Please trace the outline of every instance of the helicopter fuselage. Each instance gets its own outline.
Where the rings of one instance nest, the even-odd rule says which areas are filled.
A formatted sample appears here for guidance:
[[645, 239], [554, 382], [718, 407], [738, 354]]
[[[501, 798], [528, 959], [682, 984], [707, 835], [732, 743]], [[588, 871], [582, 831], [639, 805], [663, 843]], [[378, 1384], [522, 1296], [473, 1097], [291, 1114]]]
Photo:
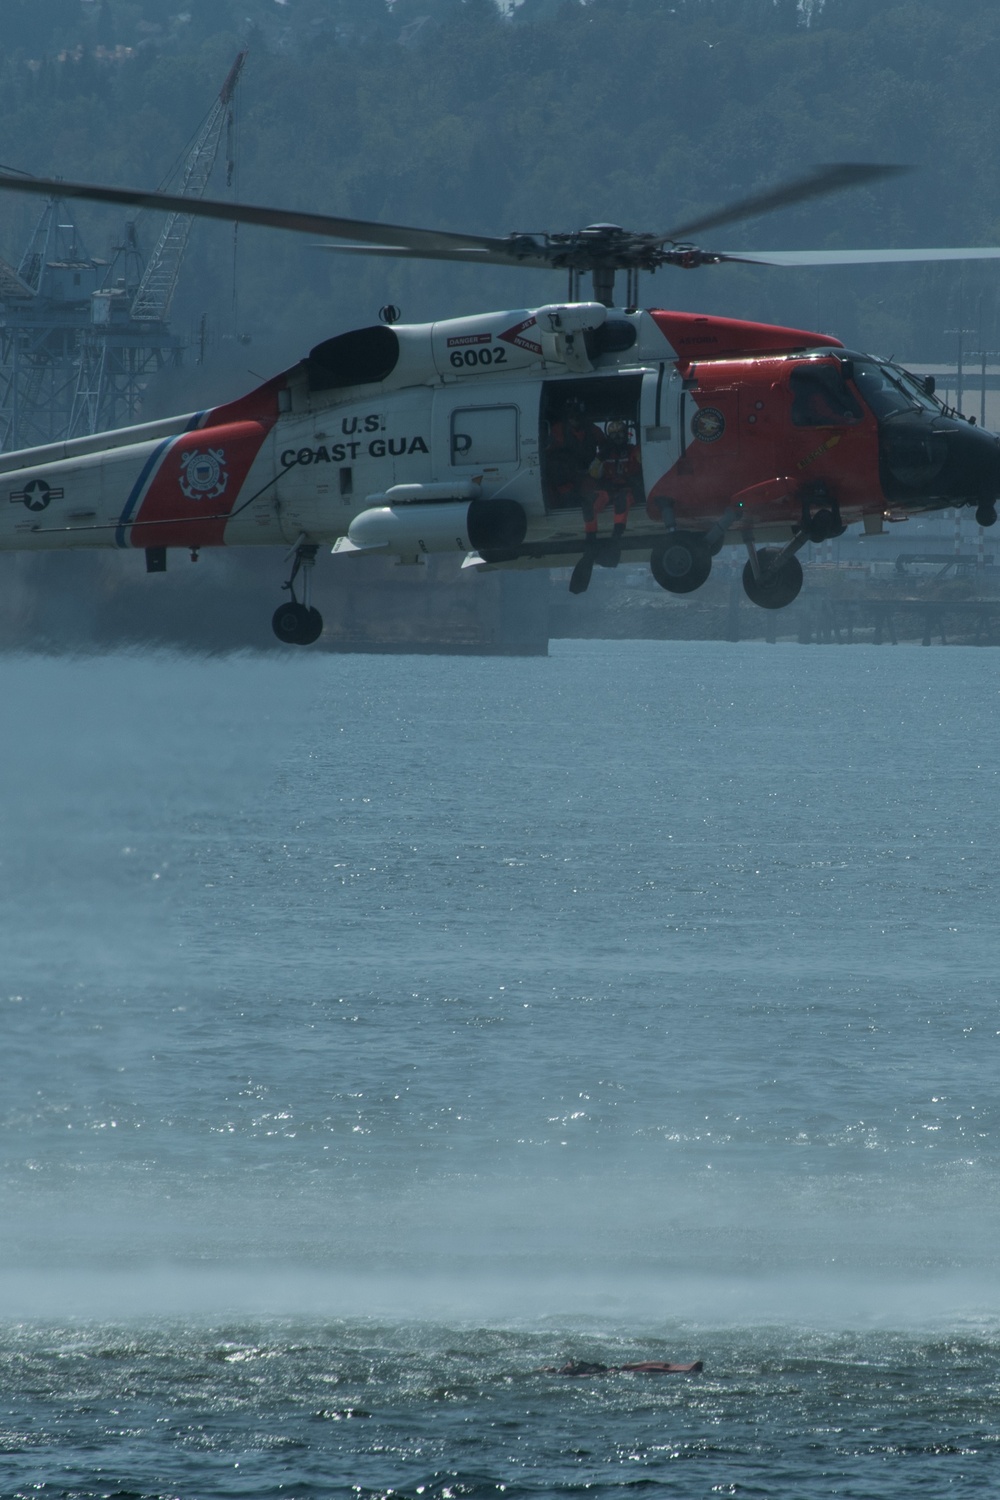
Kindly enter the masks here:
[[426, 325], [364, 328], [320, 343], [304, 361], [232, 403], [204, 412], [0, 457], [0, 548], [11, 549], [94, 547], [161, 549], [244, 545], [331, 546], [339, 560], [371, 553], [415, 561], [430, 553], [455, 552], [472, 566], [548, 566], [577, 559], [582, 550], [581, 487], [600, 488], [600, 477], [569, 482], [552, 467], [555, 433], [571, 405], [600, 443], [610, 422], [623, 426], [642, 479], [633, 488], [624, 545], [630, 558], [653, 557], [666, 535], [745, 544], [820, 539], [860, 520], [870, 532], [914, 511], [974, 503], [985, 518], [1000, 488], [998, 440], [943, 407], [921, 383], [892, 364], [849, 353], [831, 336], [735, 320], [661, 311], [616, 311], [584, 303], [478, 316]]

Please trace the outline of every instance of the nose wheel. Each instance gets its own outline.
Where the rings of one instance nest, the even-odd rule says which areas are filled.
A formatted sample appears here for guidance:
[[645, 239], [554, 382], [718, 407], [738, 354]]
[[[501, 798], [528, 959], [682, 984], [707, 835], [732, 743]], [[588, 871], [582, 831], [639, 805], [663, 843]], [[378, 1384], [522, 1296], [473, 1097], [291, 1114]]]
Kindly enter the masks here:
[[[294, 560], [290, 576], [282, 587], [289, 592], [289, 598], [277, 608], [272, 618], [272, 628], [278, 639], [287, 644], [310, 645], [320, 638], [323, 628], [321, 613], [309, 603], [311, 572], [318, 549], [317, 545], [300, 542], [293, 551]], [[297, 598], [296, 579], [301, 574], [301, 598]]]

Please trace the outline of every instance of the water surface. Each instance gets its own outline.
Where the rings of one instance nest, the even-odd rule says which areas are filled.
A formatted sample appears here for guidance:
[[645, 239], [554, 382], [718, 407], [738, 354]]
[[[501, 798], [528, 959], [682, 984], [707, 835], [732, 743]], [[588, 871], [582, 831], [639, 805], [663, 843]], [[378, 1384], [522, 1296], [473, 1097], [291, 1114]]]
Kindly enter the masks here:
[[[1, 660], [3, 788], [0, 794], [0, 1067], [0, 1495], [424, 1495], [610, 1493], [641, 1484], [680, 1494], [974, 1494], [985, 1488], [1000, 1427], [998, 1404], [997, 916], [995, 652], [565, 641], [545, 660], [307, 656], [199, 659], [168, 656]], [[643, 1356], [706, 1359], [695, 1379], [558, 1381], [536, 1369], [572, 1356], [612, 1362]]]

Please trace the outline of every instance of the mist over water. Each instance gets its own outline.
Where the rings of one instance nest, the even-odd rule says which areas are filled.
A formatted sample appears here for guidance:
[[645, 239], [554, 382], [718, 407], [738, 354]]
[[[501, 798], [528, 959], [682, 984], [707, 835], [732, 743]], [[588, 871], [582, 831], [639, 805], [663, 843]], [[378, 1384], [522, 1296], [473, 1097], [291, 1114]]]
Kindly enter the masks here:
[[994, 689], [989, 652], [885, 652], [562, 643], [548, 661], [113, 658], [5, 661], [4, 932], [6, 982], [5, 1264], [178, 1257], [371, 1265], [372, 1256], [411, 1272], [484, 1259], [562, 1273], [606, 1260], [615, 1269], [811, 1270], [839, 1264], [899, 1273], [989, 1265], [997, 1226], [996, 1105], [990, 1080], [1000, 1044], [995, 982]]
[[[337, 1369], [356, 1347], [375, 1369], [380, 1340], [420, 1346], [447, 1387], [451, 1343], [471, 1338], [489, 1385], [554, 1358], [708, 1357], [718, 1370], [763, 1369], [778, 1348], [824, 1359], [853, 1336], [852, 1359], [896, 1359], [951, 1363], [948, 1340], [963, 1338], [994, 1381], [1000, 1306], [997, 1075], [995, 665], [991, 651], [555, 642], [549, 660], [131, 655], [1, 660], [3, 789], [0, 793], [3, 1060], [0, 1100], [0, 1318], [14, 1320], [0, 1362], [77, 1340], [88, 1362], [108, 1343], [165, 1339], [182, 1366], [201, 1347], [268, 1348], [313, 1411], [312, 1377], [294, 1351], [318, 1340]], [[382, 1485], [352, 1447], [343, 1482]], [[393, 1390], [366, 1375], [366, 1407]]]

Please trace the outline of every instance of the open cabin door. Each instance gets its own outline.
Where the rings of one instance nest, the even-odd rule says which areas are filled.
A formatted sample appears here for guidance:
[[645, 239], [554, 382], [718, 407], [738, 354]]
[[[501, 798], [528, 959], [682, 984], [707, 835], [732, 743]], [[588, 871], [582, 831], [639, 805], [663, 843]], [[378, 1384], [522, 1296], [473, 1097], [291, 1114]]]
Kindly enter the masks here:
[[[643, 439], [640, 418], [643, 375], [634, 373], [547, 380], [542, 388], [539, 422], [542, 480], [546, 512], [578, 510], [590, 462], [603, 451], [608, 422], [619, 421], [626, 423], [630, 443], [638, 444], [641, 453]], [[570, 427], [583, 437], [573, 437]]]

